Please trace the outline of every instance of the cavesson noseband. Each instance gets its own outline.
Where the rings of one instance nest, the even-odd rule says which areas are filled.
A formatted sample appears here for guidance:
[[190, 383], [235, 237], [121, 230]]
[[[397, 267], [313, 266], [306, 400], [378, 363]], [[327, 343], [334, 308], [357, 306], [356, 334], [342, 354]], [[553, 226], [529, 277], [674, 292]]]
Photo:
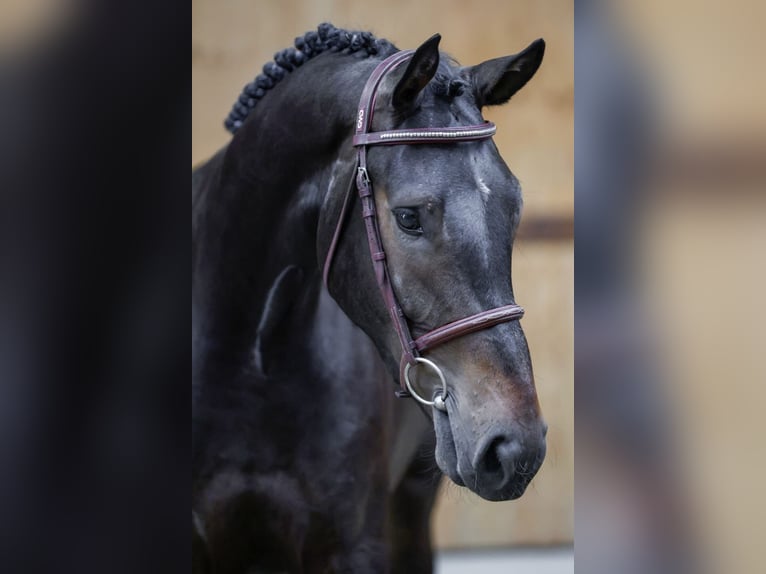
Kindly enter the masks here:
[[[525, 311], [515, 303], [495, 308], [443, 325], [415, 339], [411, 335], [408, 323], [391, 284], [377, 218], [371, 182], [367, 171], [366, 152], [368, 146], [379, 145], [426, 144], [444, 144], [489, 139], [496, 133], [496, 126], [491, 122], [467, 126], [438, 128], [420, 128], [371, 132], [372, 117], [380, 81], [399, 65], [412, 57], [414, 50], [397, 52], [380, 63], [369, 78], [362, 93], [356, 117], [356, 127], [353, 144], [357, 149], [356, 186], [361, 203], [364, 222], [372, 261], [380, 291], [391, 318], [402, 347], [400, 366], [400, 390], [396, 392], [398, 398], [412, 397], [421, 403], [446, 412], [447, 384], [441, 369], [432, 361], [419, 355], [424, 352], [458, 337], [494, 326], [498, 324], [520, 319]], [[442, 386], [441, 392], [430, 401], [420, 396], [413, 387], [409, 379], [410, 368], [420, 363], [431, 368], [439, 378]], [[328, 286], [329, 273], [345, 220], [351, 204], [352, 186], [350, 186], [343, 203], [340, 214], [325, 261], [323, 272], [324, 284]]]

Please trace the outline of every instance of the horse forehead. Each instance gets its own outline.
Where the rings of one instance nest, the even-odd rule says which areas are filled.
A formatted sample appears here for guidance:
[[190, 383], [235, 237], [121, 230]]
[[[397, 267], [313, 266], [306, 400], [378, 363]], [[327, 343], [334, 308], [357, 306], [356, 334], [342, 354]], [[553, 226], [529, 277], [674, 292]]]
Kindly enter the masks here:
[[408, 179], [417, 178], [433, 181], [453, 180], [457, 182], [470, 182], [478, 179], [503, 181], [511, 174], [497, 153], [493, 153], [493, 149], [482, 142], [467, 142], [462, 144], [424, 145], [397, 146], [394, 161], [389, 165], [397, 174]]

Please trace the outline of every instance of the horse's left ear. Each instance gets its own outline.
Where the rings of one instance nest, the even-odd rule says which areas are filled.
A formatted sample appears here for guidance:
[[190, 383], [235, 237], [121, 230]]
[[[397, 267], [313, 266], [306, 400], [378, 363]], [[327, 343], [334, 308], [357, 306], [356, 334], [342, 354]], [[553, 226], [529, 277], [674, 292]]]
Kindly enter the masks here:
[[441, 38], [440, 34], [436, 34], [427, 40], [417, 49], [412, 57], [404, 74], [394, 89], [392, 103], [395, 108], [402, 108], [412, 103], [423, 88], [429, 83], [436, 73], [439, 63], [439, 53], [438, 48]]
[[504, 104], [533, 77], [542, 62], [545, 49], [545, 43], [543, 39], [537, 39], [522, 51], [517, 54], [489, 60], [475, 66], [465, 68], [464, 71], [473, 86], [477, 102], [479, 107]]

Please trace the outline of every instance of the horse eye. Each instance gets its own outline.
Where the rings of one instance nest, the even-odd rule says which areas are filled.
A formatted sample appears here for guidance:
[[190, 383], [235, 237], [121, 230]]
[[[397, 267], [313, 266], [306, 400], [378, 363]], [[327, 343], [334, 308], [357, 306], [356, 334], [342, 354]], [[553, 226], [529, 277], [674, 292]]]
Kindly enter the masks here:
[[417, 210], [410, 208], [398, 208], [393, 211], [398, 226], [407, 233], [415, 235], [421, 235], [423, 231], [419, 220], [419, 216]]

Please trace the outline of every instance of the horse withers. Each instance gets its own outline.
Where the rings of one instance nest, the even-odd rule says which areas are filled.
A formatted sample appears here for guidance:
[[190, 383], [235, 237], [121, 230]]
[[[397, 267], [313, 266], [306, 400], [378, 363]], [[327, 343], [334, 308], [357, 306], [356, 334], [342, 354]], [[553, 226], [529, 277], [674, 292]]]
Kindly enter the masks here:
[[438, 52], [439, 35], [406, 54], [368, 33], [344, 31], [325, 24], [281, 52], [243, 92], [225, 124], [234, 134], [228, 146], [192, 173], [192, 311], [193, 572], [428, 572], [432, 570], [429, 518], [441, 472], [489, 501], [519, 498], [544, 460], [546, 427], [540, 413], [528, 350], [511, 284], [511, 251], [521, 209], [520, 187], [490, 139], [495, 127], [482, 120], [481, 108], [505, 103], [538, 71], [545, 45], [539, 39], [517, 54], [463, 68]]

